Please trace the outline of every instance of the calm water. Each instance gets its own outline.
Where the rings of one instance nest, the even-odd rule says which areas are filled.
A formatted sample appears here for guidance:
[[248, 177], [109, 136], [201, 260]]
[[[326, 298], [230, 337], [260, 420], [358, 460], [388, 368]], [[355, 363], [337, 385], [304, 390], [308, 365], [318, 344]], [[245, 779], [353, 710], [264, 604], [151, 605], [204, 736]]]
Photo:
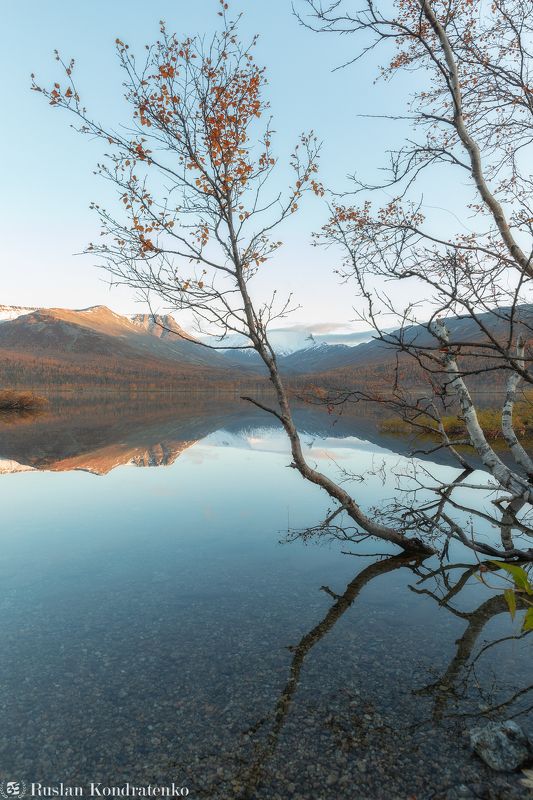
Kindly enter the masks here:
[[[72, 785], [172, 784], [188, 787], [192, 798], [325, 798], [335, 800], [455, 798], [462, 783], [483, 798], [528, 797], [518, 777], [494, 774], [469, 752], [467, 730], [481, 720], [515, 718], [532, 734], [531, 636], [520, 636], [520, 612], [513, 624], [501, 596], [469, 578], [458, 593], [448, 595], [473, 560], [466, 553], [453, 552], [444, 572], [431, 575], [439, 563], [401, 559], [375, 541], [356, 546], [286, 540], [287, 531], [317, 524], [328, 509], [327, 497], [290, 470], [286, 442], [267, 417], [236, 404], [186, 401], [164, 408], [151, 404], [61, 406], [40, 418], [0, 424], [0, 493], [3, 511], [0, 557], [0, 603], [2, 608], [0, 779]], [[380, 435], [373, 420], [336, 420], [305, 408], [298, 414], [310, 458], [325, 471], [370, 469], [376, 474], [356, 489], [368, 508], [393, 495], [392, 467], [401, 463], [406, 444]], [[437, 469], [453, 475], [452, 467], [442, 463]]]

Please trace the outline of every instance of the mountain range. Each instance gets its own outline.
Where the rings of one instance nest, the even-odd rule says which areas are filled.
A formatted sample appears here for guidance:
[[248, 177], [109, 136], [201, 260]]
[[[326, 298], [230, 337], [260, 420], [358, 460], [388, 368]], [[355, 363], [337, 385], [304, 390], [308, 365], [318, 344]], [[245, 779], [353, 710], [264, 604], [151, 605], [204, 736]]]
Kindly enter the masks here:
[[[136, 314], [128, 317], [114, 312], [104, 306], [75, 310], [57, 308], [39, 309], [0, 305], [0, 386], [125, 386], [143, 388], [173, 388], [188, 389], [210, 383], [264, 382], [266, 371], [258, 355], [253, 350], [213, 349], [181, 328], [171, 315]], [[354, 381], [386, 385], [390, 383], [395, 357], [391, 332], [385, 336], [385, 342], [372, 339], [370, 332], [340, 334], [314, 333], [302, 326], [272, 330], [271, 339], [277, 352], [280, 370], [288, 376], [322, 376], [321, 380], [350, 383]], [[481, 342], [484, 335], [474, 321], [467, 317], [452, 317], [447, 320], [451, 341]], [[506, 335], [505, 309], [499, 309], [499, 313], [486, 312], [478, 317], [495, 336], [502, 337]], [[403, 331], [404, 340], [424, 346], [435, 344], [435, 340], [423, 325], [415, 325]], [[521, 317], [533, 326], [533, 304], [520, 308]], [[242, 343], [230, 337], [222, 342], [214, 341], [219, 348], [225, 344], [230, 348]], [[408, 364], [414, 370], [411, 382], [416, 382], [415, 365]]]
[[1, 383], [7, 385], [120, 385], [124, 384], [157, 387], [182, 385], [193, 379], [200, 382], [233, 380], [237, 374], [243, 377], [256, 372], [235, 362], [230, 356], [206, 347], [181, 329], [170, 315], [155, 317], [141, 313], [130, 317], [117, 314], [103, 305], [79, 310], [59, 309], [22, 309], [0, 306], [0, 359]]
[[[265, 367], [255, 351], [232, 349], [245, 343], [242, 337], [229, 337], [221, 343], [216, 340], [199, 340], [181, 328], [171, 315], [135, 314], [131, 316], [120, 315], [104, 306], [95, 306], [80, 310], [0, 306], [0, 356], [1, 384], [12, 386], [84, 384], [103, 385], [135, 384], [140, 386], [167, 387], [186, 384], [191, 381], [208, 382], [254, 381], [266, 377]], [[303, 326], [272, 331], [272, 340], [277, 350], [282, 370], [293, 375], [349, 364], [352, 347], [334, 342], [340, 334], [312, 333]], [[349, 342], [369, 341], [370, 332], [356, 333], [342, 334]]]

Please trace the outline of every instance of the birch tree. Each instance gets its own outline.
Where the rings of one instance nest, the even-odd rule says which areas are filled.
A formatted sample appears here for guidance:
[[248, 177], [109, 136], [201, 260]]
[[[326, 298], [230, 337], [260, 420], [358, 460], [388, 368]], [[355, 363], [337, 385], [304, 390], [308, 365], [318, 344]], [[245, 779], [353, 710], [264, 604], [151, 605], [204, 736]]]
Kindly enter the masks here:
[[[531, 280], [533, 276], [532, 144], [533, 140], [532, 2], [519, 0], [401, 0], [391, 3], [369, 0], [357, 5], [345, 0], [326, 5], [306, 0], [296, 7], [301, 24], [324, 35], [342, 35], [353, 44], [346, 68], [354, 70], [369, 53], [380, 50], [385, 64], [377, 77], [388, 83], [404, 72], [417, 88], [406, 100], [403, 112], [392, 114], [385, 109], [379, 119], [408, 127], [408, 134], [388, 154], [383, 182], [369, 183], [346, 154], [347, 170], [353, 165], [357, 171], [347, 192], [331, 194], [329, 219], [317, 236], [317, 243], [337, 248], [342, 257], [341, 276], [356, 283], [356, 308], [373, 329], [376, 338], [392, 352], [396, 369], [390, 393], [375, 393], [364, 387], [331, 386], [329, 405], [364, 400], [385, 405], [419, 433], [432, 438], [436, 444], [418, 450], [427, 454], [443, 448], [452, 454], [463, 471], [462, 484], [466, 485], [473, 470], [472, 451], [489, 475], [489, 481], [470, 486], [492, 494], [495, 512], [483, 521], [501, 530], [501, 542], [507, 556], [532, 559], [531, 528], [527, 521], [531, 511], [533, 465], [526, 434], [513, 423], [518, 392], [533, 383], [530, 345], [532, 338]], [[475, 536], [482, 524], [475, 503], [470, 510], [478, 523], [467, 537], [461, 523], [448, 514], [455, 486], [424, 480], [424, 487], [438, 494], [435, 504], [396, 503], [392, 513], [401, 518], [418, 516], [420, 526], [428, 530], [441, 525], [451, 537], [487, 555], [495, 549]], [[446, 236], [428, 213], [425, 191], [443, 175], [452, 189], [449, 207], [458, 225]], [[483, 427], [479, 403], [473, 388], [493, 388], [492, 403], [498, 402], [504, 451], [496, 449]], [[460, 436], [449, 435], [442, 418], [451, 413], [458, 414], [465, 430]], [[399, 304], [397, 286], [413, 285], [421, 303]], [[402, 372], [407, 363], [413, 366], [420, 379], [415, 391]], [[452, 321], [467, 320], [468, 335], [451, 334]], [[512, 528], [524, 544], [515, 546]], [[465, 184], [469, 195], [461, 206]], [[494, 390], [501, 386], [501, 400]]]
[[313, 132], [302, 135], [290, 157], [294, 182], [281, 193], [269, 189], [277, 164], [273, 149], [274, 132], [267, 116], [269, 107], [264, 97], [266, 75], [253, 56], [255, 40], [245, 47], [238, 38], [238, 21], [230, 21], [226, 2], [220, 3], [220, 30], [208, 43], [201, 37], [178, 37], [161, 24], [160, 37], [139, 61], [124, 41], [116, 39], [117, 56], [124, 75], [124, 95], [131, 111], [131, 125], [126, 131], [101, 124], [85, 109], [74, 79], [75, 64], [55, 54], [64, 75], [49, 89], [33, 81], [33, 89], [45, 97], [53, 107], [69, 112], [81, 132], [104, 142], [109, 152], [98, 168], [99, 174], [116, 188], [119, 210], [92, 205], [100, 219], [103, 237], [99, 243], [90, 245], [88, 251], [100, 257], [113, 278], [145, 294], [157, 296], [170, 309], [193, 312], [197, 320], [221, 339], [228, 333], [241, 333], [264, 362], [274, 394], [273, 405], [257, 397], [244, 398], [276, 418], [289, 438], [292, 466], [302, 477], [324, 490], [335, 506], [335, 515], [345, 514], [362, 533], [380, 538], [407, 551], [432, 551], [431, 543], [421, 541], [415, 531], [379, 523], [346, 488], [308, 464], [291, 411], [288, 392], [268, 337], [268, 324], [287, 313], [291, 300], [278, 302], [275, 286], [269, 303], [258, 304], [254, 299], [254, 278], [281, 245], [277, 230], [298, 212], [300, 203], [307, 193], [324, 194], [317, 176], [320, 145]]

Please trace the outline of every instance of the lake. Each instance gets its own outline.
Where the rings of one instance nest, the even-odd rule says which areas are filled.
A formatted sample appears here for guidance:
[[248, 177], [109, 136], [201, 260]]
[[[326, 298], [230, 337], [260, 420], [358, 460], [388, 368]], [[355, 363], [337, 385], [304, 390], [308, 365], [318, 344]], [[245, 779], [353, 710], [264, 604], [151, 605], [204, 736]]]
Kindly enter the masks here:
[[[379, 800], [475, 797], [527, 798], [519, 776], [492, 772], [470, 750], [467, 730], [487, 720], [515, 719], [533, 733], [532, 636], [520, 634], [522, 611], [512, 621], [501, 593], [476, 581], [473, 555], [454, 546], [447, 560], [407, 558], [374, 539], [358, 544], [297, 536], [297, 532], [318, 524], [328, 511], [328, 498], [291, 469], [287, 441], [271, 418], [235, 399], [140, 398], [126, 400], [75, 398], [53, 403], [43, 416], [0, 420], [0, 491], [3, 514], [0, 578], [2, 616], [0, 778], [56, 786], [121, 786], [125, 784], [188, 787], [190, 798], [267, 798]], [[380, 434], [379, 419], [357, 415], [336, 418], [307, 406], [296, 413], [309, 459], [328, 472], [373, 473], [352, 488], [366, 509], [386, 501], [395, 492], [392, 470], [404, 461], [409, 445], [397, 437]], [[448, 462], [430, 465], [443, 476], [459, 472]]]

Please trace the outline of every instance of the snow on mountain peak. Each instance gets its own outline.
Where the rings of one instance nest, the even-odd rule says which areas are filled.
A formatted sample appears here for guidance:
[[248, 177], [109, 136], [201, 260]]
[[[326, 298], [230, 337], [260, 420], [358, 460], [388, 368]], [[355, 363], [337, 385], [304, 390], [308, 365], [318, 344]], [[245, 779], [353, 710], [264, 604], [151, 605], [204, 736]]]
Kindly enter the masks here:
[[16, 319], [21, 316], [35, 312], [39, 309], [35, 307], [28, 307], [4, 305], [0, 305], [0, 323]]
[[[323, 333], [313, 330], [314, 326], [297, 325], [297, 326], [277, 329], [273, 328], [268, 331], [268, 338], [276, 354], [280, 356], [288, 356], [298, 352], [321, 350], [334, 345], [349, 346], [355, 346], [370, 341], [372, 337], [372, 331], [353, 332], [348, 328], [347, 332], [333, 333]], [[218, 346], [225, 346], [232, 348], [243, 346], [249, 346], [249, 342], [242, 334], [232, 334], [216, 342]], [[205, 343], [213, 343], [213, 337], [201, 337]]]

